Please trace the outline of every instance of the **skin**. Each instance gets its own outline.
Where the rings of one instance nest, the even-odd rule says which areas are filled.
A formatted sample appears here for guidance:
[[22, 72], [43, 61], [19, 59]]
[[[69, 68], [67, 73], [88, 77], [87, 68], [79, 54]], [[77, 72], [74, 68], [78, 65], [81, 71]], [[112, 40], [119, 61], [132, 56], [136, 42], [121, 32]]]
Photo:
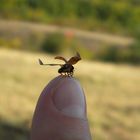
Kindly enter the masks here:
[[31, 135], [31, 139], [29, 140], [91, 140], [91, 137], [88, 124], [86, 109], [86, 104], [85, 100], [84, 93], [78, 81], [71, 77], [61, 76], [59, 76], [54, 79], [45, 87], [40, 96], [35, 110], [32, 122]]

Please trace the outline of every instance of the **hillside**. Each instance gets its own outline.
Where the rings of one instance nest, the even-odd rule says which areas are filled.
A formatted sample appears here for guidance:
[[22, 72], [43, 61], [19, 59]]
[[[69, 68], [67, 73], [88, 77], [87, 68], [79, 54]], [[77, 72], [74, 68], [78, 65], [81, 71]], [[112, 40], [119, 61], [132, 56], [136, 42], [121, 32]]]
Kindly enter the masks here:
[[136, 36], [139, 31], [140, 17], [139, 19], [140, 9], [140, 1], [138, 0], [116, 0], [118, 1], [110, 0], [105, 0], [107, 1], [101, 0], [49, 0], [45, 1], [41, 0], [9, 0], [8, 2], [4, 0], [1, 0], [0, 5], [0, 17], [6, 19], [11, 19], [22, 20], [40, 22], [64, 26], [73, 27], [81, 29], [96, 31], [106, 32], [113, 33], [121, 35], [134, 36]]
[[0, 23], [0, 32], [2, 35], [0, 35], [1, 36], [5, 33], [4, 32], [15, 35], [22, 36], [26, 33], [29, 34], [30, 34], [33, 32], [40, 33], [44, 33], [49, 34], [59, 32], [59, 33], [68, 34], [68, 33], [72, 35], [72, 36], [81, 40], [82, 41], [83, 39], [86, 43], [86, 40], [89, 41], [90, 44], [94, 42], [103, 43], [111, 44], [115, 44], [119, 46], [127, 46], [133, 43], [134, 39], [130, 37], [119, 36], [107, 33], [95, 32], [94, 31], [92, 32], [83, 30], [79, 30], [74, 28], [69, 28], [65, 27], [57, 26], [42, 24], [35, 23], [31, 22], [20, 21], [8, 20], [2, 20], [1, 18]]

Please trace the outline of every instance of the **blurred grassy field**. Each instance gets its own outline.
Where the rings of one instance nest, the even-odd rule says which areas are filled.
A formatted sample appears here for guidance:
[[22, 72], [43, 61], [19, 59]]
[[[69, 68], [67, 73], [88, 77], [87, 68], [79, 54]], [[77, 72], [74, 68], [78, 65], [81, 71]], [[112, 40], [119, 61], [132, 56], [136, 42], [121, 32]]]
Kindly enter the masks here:
[[[75, 65], [75, 77], [79, 79], [85, 91], [87, 102], [88, 115], [90, 126], [91, 132], [95, 140], [136, 140], [140, 139], [140, 118], [139, 120], [140, 112], [140, 67], [135, 67], [127, 65], [122, 65], [108, 64], [97, 62], [89, 62], [84, 60]], [[31, 121], [34, 109], [39, 95], [42, 90], [47, 83], [56, 76], [58, 75], [57, 71], [58, 67], [42, 67], [38, 65], [38, 57], [45, 61], [52, 62], [56, 62], [56, 60], [53, 60], [53, 56], [36, 53], [23, 52], [19, 51], [12, 50], [0, 49], [0, 140], [23, 140], [28, 139], [29, 135]]]

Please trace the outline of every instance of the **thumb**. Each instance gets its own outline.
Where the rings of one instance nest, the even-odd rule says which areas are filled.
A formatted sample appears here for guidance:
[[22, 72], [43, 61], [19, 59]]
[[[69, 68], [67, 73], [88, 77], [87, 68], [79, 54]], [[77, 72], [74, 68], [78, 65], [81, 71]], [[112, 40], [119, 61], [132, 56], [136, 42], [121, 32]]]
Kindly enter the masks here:
[[41, 94], [37, 104], [33, 119], [31, 133], [31, 140], [45, 140], [49, 139], [58, 140], [89, 140], [91, 139], [86, 114], [86, 106], [84, 94], [82, 89], [79, 83], [74, 78], [62, 76], [58, 76], [58, 77], [51, 81], [45, 88]]

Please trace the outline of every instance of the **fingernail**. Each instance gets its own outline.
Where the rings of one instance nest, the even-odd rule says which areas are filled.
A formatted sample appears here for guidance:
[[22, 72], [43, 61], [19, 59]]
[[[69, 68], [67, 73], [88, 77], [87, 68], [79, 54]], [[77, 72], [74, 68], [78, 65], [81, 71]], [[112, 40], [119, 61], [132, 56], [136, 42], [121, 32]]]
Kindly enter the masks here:
[[84, 94], [82, 88], [79, 83], [79, 82], [74, 79], [74, 78], [69, 77], [65, 77], [61, 79], [60, 78], [59, 82], [55, 88], [53, 95], [53, 100], [54, 104], [56, 107], [60, 112], [61, 113], [67, 116], [72, 117], [85, 119], [86, 117], [86, 106]]

